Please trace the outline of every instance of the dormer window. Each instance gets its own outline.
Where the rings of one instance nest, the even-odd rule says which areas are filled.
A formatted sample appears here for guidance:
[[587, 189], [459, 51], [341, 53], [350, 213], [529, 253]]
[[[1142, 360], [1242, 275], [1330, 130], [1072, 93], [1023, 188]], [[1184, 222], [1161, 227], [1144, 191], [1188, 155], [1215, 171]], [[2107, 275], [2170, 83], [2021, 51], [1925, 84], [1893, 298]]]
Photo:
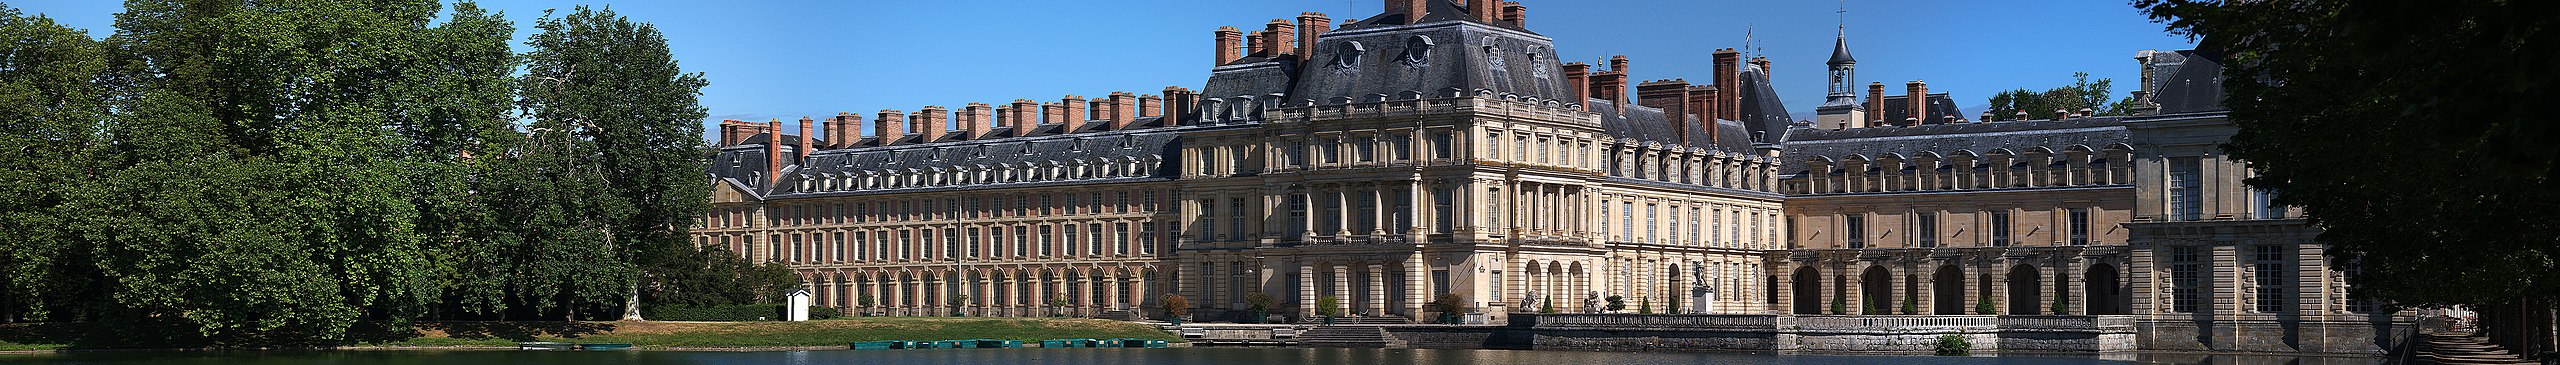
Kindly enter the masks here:
[[1421, 66], [1426, 64], [1429, 60], [1431, 50], [1435, 45], [1431, 38], [1419, 34], [1408, 38], [1404, 45], [1404, 52], [1400, 61], [1409, 66]]

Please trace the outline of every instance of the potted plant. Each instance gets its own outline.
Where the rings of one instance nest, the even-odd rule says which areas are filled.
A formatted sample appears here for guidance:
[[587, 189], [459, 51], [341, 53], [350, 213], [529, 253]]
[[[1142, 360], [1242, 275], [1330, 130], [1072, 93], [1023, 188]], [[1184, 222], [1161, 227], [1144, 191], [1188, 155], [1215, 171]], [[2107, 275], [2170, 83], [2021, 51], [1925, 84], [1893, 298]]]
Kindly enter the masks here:
[[1332, 325], [1337, 317], [1343, 315], [1343, 310], [1340, 299], [1335, 296], [1322, 296], [1316, 301], [1317, 310], [1317, 314], [1323, 317], [1323, 325]]
[[969, 300], [969, 296], [965, 294], [953, 294], [949, 300], [949, 305], [952, 310], [950, 316], [957, 317], [966, 317], [965, 310]]
[[1458, 314], [1469, 309], [1467, 303], [1462, 295], [1454, 293], [1445, 293], [1436, 297], [1434, 301], [1426, 304], [1426, 311], [1438, 312], [1437, 323], [1448, 324], [1457, 324]]
[[1259, 291], [1250, 292], [1246, 297], [1246, 301], [1249, 306], [1247, 316], [1247, 321], [1253, 323], [1267, 323], [1269, 310], [1274, 306], [1276, 301], [1269, 295]]

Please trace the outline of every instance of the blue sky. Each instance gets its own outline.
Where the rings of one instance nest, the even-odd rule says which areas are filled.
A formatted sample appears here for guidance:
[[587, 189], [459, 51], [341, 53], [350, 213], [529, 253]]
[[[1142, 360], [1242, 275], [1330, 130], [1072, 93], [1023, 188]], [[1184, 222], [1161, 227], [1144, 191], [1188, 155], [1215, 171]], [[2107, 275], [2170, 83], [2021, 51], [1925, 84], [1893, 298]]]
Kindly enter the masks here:
[[[1171, 85], [1199, 89], [1211, 65], [1212, 31], [1222, 25], [1257, 30], [1262, 23], [1311, 11], [1327, 13], [1338, 22], [1378, 14], [1382, 0], [1114, 0], [1110, 1], [886, 0], [814, 1], [745, 0], [679, 1], [586, 1], [661, 28], [685, 70], [704, 73], [711, 82], [702, 98], [713, 119], [785, 120], [847, 112], [870, 115], [887, 108], [912, 112], [930, 104], [956, 108], [970, 102], [997, 104], [1017, 99], [1054, 100], [1069, 94], [1098, 97], [1117, 90], [1151, 94]], [[2139, 76], [2131, 57], [2141, 49], [2185, 49], [2193, 43], [2165, 33], [2121, 0], [1851, 1], [1846, 16], [1850, 45], [1859, 60], [1859, 83], [1884, 82], [1896, 93], [1906, 80], [1926, 80], [1933, 92], [1949, 92], [1968, 108], [1979, 106], [1994, 92], [2017, 88], [2043, 89], [2069, 83], [2073, 71], [2116, 80], [2118, 97], [2130, 92]], [[1793, 112], [1809, 113], [1825, 93], [1824, 68], [1841, 17], [1837, 1], [1705, 0], [1521, 0], [1529, 9], [1529, 29], [1554, 38], [1565, 60], [1597, 60], [1612, 55], [1630, 56], [1636, 79], [1707, 79], [1713, 49], [1743, 47], [1747, 31], [1761, 54], [1771, 59], [1777, 87]], [[109, 0], [51, 0], [8, 4], [106, 37], [122, 2]], [[482, 1], [517, 22], [520, 41], [544, 9], [566, 9], [582, 2], [519, 0]]]

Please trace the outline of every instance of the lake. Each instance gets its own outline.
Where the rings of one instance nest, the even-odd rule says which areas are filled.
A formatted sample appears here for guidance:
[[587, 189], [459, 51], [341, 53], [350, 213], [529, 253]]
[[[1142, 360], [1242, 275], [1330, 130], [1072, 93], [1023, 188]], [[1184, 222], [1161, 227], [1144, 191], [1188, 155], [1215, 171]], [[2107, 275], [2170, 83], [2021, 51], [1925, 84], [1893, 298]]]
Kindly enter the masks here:
[[2347, 365], [2382, 364], [2382, 359], [2306, 357], [2160, 354], [2124, 354], [2068, 356], [1948, 357], [1916, 356], [1788, 355], [1733, 353], [1653, 352], [1586, 352], [1570, 351], [1242, 348], [1175, 348], [1171, 349], [955, 349], [931, 350], [722, 352], [666, 351], [595, 352], [479, 351], [371, 351], [208, 353], [87, 353], [27, 355], [0, 355], [0, 363], [23, 364], [286, 365], [359, 364], [399, 365], [420, 364], [509, 365], [517, 364], [610, 365], [801, 365], [832, 364], [897, 365], [992, 364], [1011, 365], [1250, 364], [1327, 365], [1336, 364], [1436, 364], [1459, 365], [1492, 364], [1548, 365], [1591, 364], [1631, 365], [1858, 364], [1919, 365], [1947, 364], [2066, 365], [2088, 364]]

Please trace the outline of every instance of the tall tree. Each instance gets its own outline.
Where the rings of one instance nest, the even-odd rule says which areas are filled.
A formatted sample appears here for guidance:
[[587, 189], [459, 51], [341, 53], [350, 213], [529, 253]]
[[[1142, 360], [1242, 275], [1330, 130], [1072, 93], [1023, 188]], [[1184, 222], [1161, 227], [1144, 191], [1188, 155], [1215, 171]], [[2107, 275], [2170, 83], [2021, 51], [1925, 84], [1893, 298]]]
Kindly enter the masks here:
[[106, 68], [104, 47], [81, 31], [60, 25], [45, 16], [26, 16], [5, 4], [0, 4], [0, 323], [28, 320], [67, 320], [85, 295], [94, 275], [70, 242], [77, 238], [62, 227], [70, 223], [65, 204], [91, 173], [98, 128], [106, 114], [107, 88], [100, 77]]
[[470, 6], [459, 7], [450, 21], [435, 23], [440, 6], [431, 0], [328, 1], [324, 0], [235, 1], [131, 0], [116, 21], [110, 76], [119, 102], [107, 128], [115, 158], [80, 200], [84, 240], [91, 245], [111, 299], [98, 303], [109, 322], [159, 322], [196, 328], [195, 336], [214, 346], [317, 346], [338, 342], [357, 319], [379, 319], [400, 323], [420, 315], [439, 295], [435, 260], [422, 233], [415, 163], [454, 159], [413, 146], [432, 145], [405, 131], [418, 126], [487, 125], [505, 105], [489, 105], [492, 78], [502, 83], [506, 73], [441, 53], [503, 44], [504, 24]]
[[2199, 50], [2224, 62], [2225, 101], [2240, 131], [2224, 149], [2258, 172], [2251, 185], [2278, 191], [2278, 202], [2304, 207], [2336, 262], [2355, 263], [2354, 292], [2406, 304], [2497, 304], [2560, 297], [2560, 221], [2560, 182], [2553, 179], [2560, 149], [2560, 128], [2549, 122], [2548, 102], [2560, 98], [2560, 68], [2550, 64], [2560, 53], [2560, 2], [2495, 0], [2393, 1], [2314, 0], [2280, 1], [2137, 0], [2132, 3], [2176, 33], [2199, 39]]
[[604, 171], [605, 190], [615, 209], [598, 212], [609, 225], [605, 239], [616, 259], [638, 272], [623, 287], [623, 318], [640, 320], [640, 292], [670, 278], [669, 271], [698, 270], [701, 253], [686, 237], [690, 223], [707, 209], [708, 181], [701, 175], [709, 154], [700, 137], [706, 111], [697, 100], [706, 82], [700, 74], [682, 72], [662, 36], [652, 25], [633, 22], [608, 10], [579, 7], [564, 17], [546, 16], [535, 25], [540, 31], [527, 42], [532, 47], [523, 81], [523, 109], [540, 125], [556, 126], [592, 143], [594, 165]]
[[[2089, 109], [2097, 115], [2124, 115], [2130, 112], [2131, 98], [2126, 98], [2111, 102], [2112, 80], [2104, 78], [2091, 81], [2087, 72], [2074, 72], [2074, 83], [2039, 92], [2023, 89], [2010, 90], [1995, 94], [1988, 100], [1992, 121], [2003, 121], [2053, 119], [2059, 116], [2055, 111], [2060, 110], [2076, 113], [2083, 109]], [[2023, 109], [2029, 116], [2023, 119], [2018, 118], [2016, 114]]]

